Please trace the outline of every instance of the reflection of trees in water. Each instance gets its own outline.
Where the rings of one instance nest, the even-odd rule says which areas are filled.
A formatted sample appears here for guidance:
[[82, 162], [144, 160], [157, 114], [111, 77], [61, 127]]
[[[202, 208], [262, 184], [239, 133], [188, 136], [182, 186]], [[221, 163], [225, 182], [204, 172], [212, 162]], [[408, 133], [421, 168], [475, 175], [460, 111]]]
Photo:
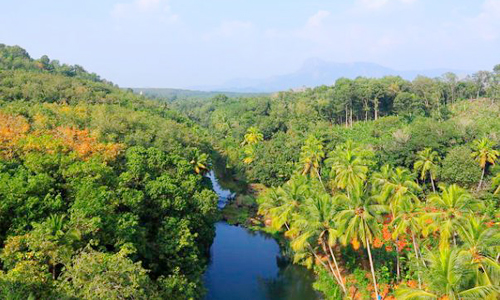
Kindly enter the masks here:
[[259, 290], [261, 290], [266, 294], [266, 299], [279, 300], [311, 300], [320, 299], [317, 292], [313, 288], [312, 286], [314, 278], [310, 271], [303, 267], [291, 264], [285, 257], [279, 256], [277, 259], [277, 265], [279, 269], [277, 276], [272, 278], [265, 278], [259, 277], [257, 280], [259, 286]]

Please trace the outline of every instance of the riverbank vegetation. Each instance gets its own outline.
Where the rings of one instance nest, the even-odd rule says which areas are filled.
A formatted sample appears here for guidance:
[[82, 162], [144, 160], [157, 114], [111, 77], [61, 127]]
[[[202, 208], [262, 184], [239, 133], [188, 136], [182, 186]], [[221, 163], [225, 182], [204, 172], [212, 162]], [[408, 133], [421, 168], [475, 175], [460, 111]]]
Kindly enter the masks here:
[[217, 198], [204, 174], [209, 166], [209, 154], [213, 151], [204, 131], [187, 118], [163, 105], [120, 89], [77, 66], [62, 64], [45, 56], [33, 60], [23, 48], [0, 45], [0, 240], [1, 244], [0, 299], [198, 299], [203, 293], [201, 278], [207, 262], [207, 252], [213, 240]]
[[243, 181], [263, 184], [268, 187], [259, 197], [259, 212], [267, 231], [280, 232], [288, 239], [294, 262], [316, 268], [318, 275], [316, 286], [330, 299], [375, 299], [379, 296], [388, 299], [496, 299], [500, 291], [500, 266], [498, 261], [500, 229], [499, 195], [500, 107], [500, 65], [491, 72], [481, 71], [463, 79], [448, 73], [439, 78], [418, 77], [410, 82], [399, 77], [340, 79], [332, 86], [324, 86], [298, 92], [292, 91], [278, 93], [272, 96], [236, 99], [219, 96], [210, 101], [187, 100], [174, 103], [175, 107], [212, 132], [215, 147], [227, 157], [228, 167]]

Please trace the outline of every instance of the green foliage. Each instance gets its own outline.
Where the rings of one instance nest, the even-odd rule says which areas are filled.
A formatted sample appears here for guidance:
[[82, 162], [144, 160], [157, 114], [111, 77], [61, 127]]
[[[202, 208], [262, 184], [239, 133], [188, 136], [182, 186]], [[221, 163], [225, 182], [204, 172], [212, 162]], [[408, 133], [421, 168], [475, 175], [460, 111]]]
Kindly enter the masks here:
[[450, 183], [457, 183], [463, 186], [467, 186], [469, 187], [475, 184], [480, 180], [481, 174], [481, 170], [480, 168], [471, 156], [471, 152], [470, 147], [462, 146], [460, 147], [452, 148], [443, 159], [440, 171], [440, 178], [444, 181]]
[[22, 48], [0, 45], [0, 199], [0, 241], [2, 245], [0, 283], [0, 299], [163, 299], [199, 299], [203, 292], [201, 279], [207, 260], [207, 251], [213, 239], [217, 196], [212, 192], [209, 181], [201, 175], [206, 171], [213, 150], [207, 138], [207, 133], [177, 112], [161, 104], [120, 89], [77, 66], [62, 65], [45, 57], [34, 61]]

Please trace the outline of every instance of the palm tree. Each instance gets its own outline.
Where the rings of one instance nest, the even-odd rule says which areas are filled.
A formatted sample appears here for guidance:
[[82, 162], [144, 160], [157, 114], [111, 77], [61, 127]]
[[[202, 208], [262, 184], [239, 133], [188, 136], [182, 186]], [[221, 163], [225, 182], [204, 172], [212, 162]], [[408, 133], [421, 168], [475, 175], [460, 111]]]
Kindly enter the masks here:
[[277, 205], [269, 209], [269, 212], [272, 218], [272, 227], [278, 230], [285, 226], [287, 230], [290, 230], [290, 223], [294, 214], [297, 212], [302, 202], [303, 204], [311, 191], [311, 186], [305, 176], [296, 176], [281, 187], [278, 187], [276, 191], [277, 197]]
[[396, 299], [405, 300], [445, 299], [456, 300], [494, 299], [499, 295], [500, 287], [497, 285], [477, 285], [475, 280], [476, 272], [474, 272], [475, 266], [462, 256], [459, 249], [455, 248], [442, 248], [435, 252], [429, 252], [427, 256], [428, 267], [425, 273], [424, 271], [426, 288], [424, 289], [414, 289], [406, 287], [401, 287], [396, 290]]
[[476, 265], [476, 276], [477, 284], [491, 284], [500, 285], [500, 265], [496, 258], [500, 249], [500, 233], [497, 229], [486, 227], [486, 217], [471, 217], [466, 219], [464, 223], [459, 228], [458, 232], [463, 242], [461, 253], [469, 257], [471, 263]]
[[[408, 202], [404, 201], [405, 202], [400, 202], [395, 212], [394, 218], [391, 223], [394, 229], [392, 238], [395, 239], [399, 236], [403, 234], [410, 233], [412, 240], [417, 267], [419, 269], [420, 269], [420, 261], [422, 258], [420, 253], [419, 240], [420, 234], [422, 227], [422, 218], [423, 210], [422, 210], [419, 202], [415, 203]], [[421, 288], [421, 277], [420, 270], [417, 271], [419, 286]]]
[[394, 174], [393, 169], [391, 166], [386, 164], [380, 168], [380, 171], [378, 172], [373, 173], [371, 177], [372, 185], [373, 188], [375, 192], [380, 193], [381, 193], [386, 184], [391, 182], [391, 179], [393, 175]]
[[247, 129], [247, 133], [244, 136], [244, 140], [242, 144], [243, 145], [253, 145], [263, 140], [263, 134], [255, 127], [250, 127]]
[[209, 169], [209, 159], [208, 154], [204, 153], [200, 153], [196, 148], [193, 155], [193, 159], [189, 162], [194, 166], [194, 171], [198, 174], [204, 175]]
[[[324, 253], [328, 258], [329, 267], [337, 282], [341, 287], [345, 294], [348, 294], [338, 264], [337, 259], [332, 248], [337, 243], [337, 233], [334, 219], [337, 212], [338, 205], [332, 199], [330, 195], [324, 193], [319, 195], [314, 195], [308, 198], [305, 203], [301, 207], [300, 212], [296, 214], [291, 231], [294, 231], [295, 237], [291, 244], [294, 251], [300, 251], [306, 248], [312, 248], [311, 244], [317, 244], [321, 245]], [[333, 261], [334, 267], [332, 265], [331, 260]]]
[[380, 202], [386, 203], [391, 209], [391, 213], [394, 217], [397, 213], [398, 208], [404, 207], [408, 207], [409, 205], [402, 206], [402, 201], [410, 204], [414, 202], [418, 202], [419, 200], [416, 193], [422, 190], [420, 187], [414, 180], [414, 175], [407, 169], [398, 167], [389, 178], [387, 178], [380, 190], [378, 197]]
[[302, 167], [301, 175], [307, 175], [316, 176], [321, 182], [320, 167], [322, 160], [325, 156], [323, 149], [323, 145], [321, 141], [314, 136], [310, 135], [305, 142], [304, 146], [301, 148], [300, 159], [300, 163]]
[[335, 150], [329, 153], [329, 158], [324, 162], [331, 167], [330, 177], [333, 179], [334, 187], [341, 189], [347, 189], [348, 193], [351, 187], [357, 185], [357, 182], [363, 182], [367, 179], [367, 174], [369, 170], [367, 157], [373, 154], [369, 151], [355, 147], [353, 141], [348, 141], [344, 144], [337, 146]]
[[342, 233], [340, 240], [345, 245], [351, 241], [360, 241], [366, 249], [368, 254], [372, 276], [376, 298], [378, 300], [378, 290], [370, 244], [376, 236], [380, 234], [379, 222], [382, 213], [388, 212], [387, 206], [376, 203], [373, 197], [370, 196], [364, 182], [359, 181], [354, 184], [349, 194], [338, 194], [335, 200], [343, 205], [337, 215], [335, 220], [339, 225], [337, 232]]
[[425, 216], [435, 220], [427, 229], [440, 229], [440, 247], [448, 247], [450, 238], [452, 238], [455, 245], [457, 244], [456, 239], [456, 233], [462, 221], [471, 216], [473, 211], [482, 208], [481, 203], [477, 201], [464, 189], [455, 184], [449, 186], [441, 185], [440, 184], [441, 194], [433, 194], [428, 199], [429, 204], [436, 209], [436, 211], [427, 213]]
[[482, 170], [482, 175], [480, 181], [478, 185], [478, 189], [480, 189], [483, 181], [486, 170], [489, 164], [494, 165], [496, 161], [500, 155], [500, 152], [494, 149], [495, 144], [487, 138], [483, 138], [479, 140], [474, 140], [472, 146], [473, 150], [472, 157], [476, 159], [480, 166]]
[[[390, 209], [392, 218], [396, 218], [401, 213], [405, 213], [413, 207], [414, 203], [420, 203], [416, 193], [422, 190], [420, 187], [414, 180], [414, 175], [407, 169], [399, 167], [395, 170], [388, 171], [388, 166], [383, 166], [381, 172], [375, 174], [375, 178], [372, 178], [374, 185], [379, 187], [375, 192], [375, 196], [379, 203], [387, 204]], [[400, 274], [400, 255], [398, 245], [395, 246], [397, 259], [396, 268], [398, 279]], [[396, 244], [400, 235], [406, 233], [401, 231], [394, 237]]]
[[420, 179], [424, 180], [427, 178], [427, 174], [429, 174], [433, 190], [433, 192], [437, 192], [436, 191], [434, 180], [437, 172], [437, 164], [440, 159], [437, 152], [432, 150], [432, 148], [425, 148], [425, 149], [417, 153], [417, 160], [414, 164], [414, 170], [420, 175]]
[[500, 173], [498, 173], [494, 178], [493, 176], [492, 183], [492, 188], [496, 189], [493, 192], [495, 195], [500, 193]]

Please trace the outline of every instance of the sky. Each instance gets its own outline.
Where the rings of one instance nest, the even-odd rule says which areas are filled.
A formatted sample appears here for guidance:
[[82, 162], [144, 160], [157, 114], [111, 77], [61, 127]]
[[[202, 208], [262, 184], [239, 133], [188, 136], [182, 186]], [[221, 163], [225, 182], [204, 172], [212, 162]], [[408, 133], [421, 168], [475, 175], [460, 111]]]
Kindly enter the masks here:
[[123, 87], [160, 87], [183, 88], [221, 84], [234, 78], [261, 78], [290, 73], [300, 68], [308, 58], [317, 58], [334, 62], [371, 62], [399, 70], [415, 70], [441, 68], [468, 70], [491, 70], [494, 65], [500, 63], [500, 0], [244, 0], [7, 0], [0, 0], [0, 43], [23, 46], [35, 59], [45, 54], [64, 63], [77, 64]]

